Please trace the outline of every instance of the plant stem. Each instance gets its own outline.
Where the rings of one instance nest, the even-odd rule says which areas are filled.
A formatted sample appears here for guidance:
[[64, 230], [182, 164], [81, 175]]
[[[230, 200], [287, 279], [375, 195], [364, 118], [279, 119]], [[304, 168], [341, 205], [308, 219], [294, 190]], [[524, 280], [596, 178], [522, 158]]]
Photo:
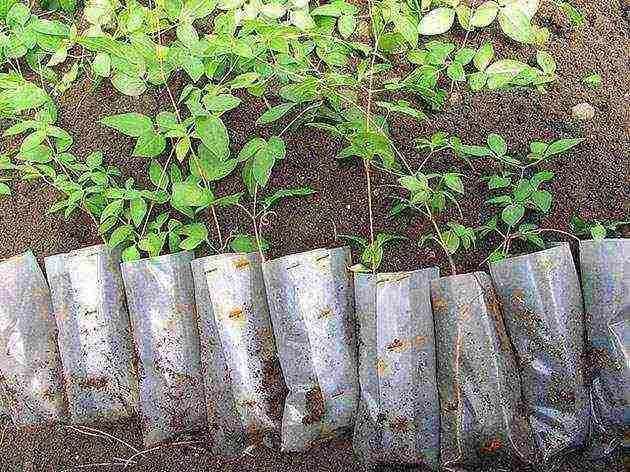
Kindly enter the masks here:
[[427, 216], [432, 224], [438, 236], [440, 245], [444, 251], [446, 255], [451, 271], [451, 275], [456, 275], [457, 273], [456, 267], [452, 256], [449, 252], [447, 247], [445, 243], [441, 232], [433, 216], [427, 203], [424, 203], [425, 207]]

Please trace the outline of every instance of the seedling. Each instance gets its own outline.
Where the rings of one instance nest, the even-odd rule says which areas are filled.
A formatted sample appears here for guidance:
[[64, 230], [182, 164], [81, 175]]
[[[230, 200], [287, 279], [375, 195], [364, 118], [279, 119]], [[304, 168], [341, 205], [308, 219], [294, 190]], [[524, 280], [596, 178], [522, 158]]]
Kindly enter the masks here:
[[407, 238], [401, 236], [384, 233], [379, 233], [374, 242], [370, 243], [367, 239], [360, 237], [344, 235], [339, 235], [340, 238], [347, 239], [361, 250], [361, 263], [355, 265], [350, 268], [353, 272], [362, 273], [376, 273], [380, 267], [383, 260], [384, 250], [385, 246], [397, 240], [406, 240]]
[[609, 236], [612, 237], [617, 237], [623, 234], [622, 232], [624, 228], [630, 226], [630, 220], [602, 220], [586, 221], [576, 214], [571, 217], [570, 225], [572, 232], [577, 236], [582, 236], [590, 237], [593, 239], [603, 239]]

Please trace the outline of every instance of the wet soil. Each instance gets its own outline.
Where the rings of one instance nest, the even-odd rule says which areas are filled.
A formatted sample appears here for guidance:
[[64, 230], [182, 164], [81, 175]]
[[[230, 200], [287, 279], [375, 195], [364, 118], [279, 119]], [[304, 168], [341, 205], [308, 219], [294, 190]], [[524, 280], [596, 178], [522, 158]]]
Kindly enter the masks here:
[[[400, 116], [390, 120], [391, 130], [400, 149], [413, 165], [424, 158], [414, 147], [413, 140], [443, 130], [460, 136], [465, 143], [483, 143], [488, 132], [502, 133], [513, 153], [527, 154], [529, 141], [581, 136], [587, 138], [580, 147], [544, 165], [557, 175], [550, 188], [556, 200], [541, 225], [567, 231], [571, 215], [576, 212], [586, 219], [627, 219], [630, 215], [630, 169], [628, 152], [630, 141], [630, 67], [628, 58], [630, 17], [627, 0], [573, 0], [586, 13], [587, 25], [574, 29], [551, 5], [544, 6], [537, 21], [553, 32], [547, 48], [557, 62], [560, 81], [544, 94], [529, 90], [483, 93], [456, 90], [448, 110], [420, 123]], [[273, 171], [271, 188], [309, 186], [317, 190], [316, 195], [278, 206], [270, 224], [262, 229], [271, 245], [270, 257], [343, 244], [335, 234], [369, 235], [365, 178], [361, 164], [355, 161], [333, 159], [344, 144], [317, 130], [304, 127], [286, 134], [288, 157]], [[141, 185], [147, 184], [146, 159], [131, 157], [134, 141], [98, 124], [96, 120], [111, 114], [136, 111], [152, 116], [169, 103], [165, 90], [153, 90], [136, 99], [119, 96], [107, 84], [92, 92], [88, 82], [71, 89], [60, 99], [61, 125], [75, 137], [74, 153], [83, 157], [97, 149]], [[0, 200], [0, 259], [32, 249], [41, 262], [42, 258], [100, 242], [90, 218], [78, 214], [66, 222], [60, 215], [47, 215], [47, 207], [60, 197], [40, 183], [21, 182], [14, 187], [14, 196]], [[58, 425], [39, 432], [19, 432], [9, 427], [2, 438], [0, 450], [0, 472], [74, 471], [81, 464], [108, 462], [114, 457], [129, 458], [130, 450], [122, 444], [83, 435]], [[340, 440], [307, 455], [284, 455], [273, 452], [256, 453], [235, 464], [219, 463], [196, 446], [155, 452], [140, 459], [132, 471], [219, 470], [300, 470], [321, 471], [354, 470], [348, 441]], [[388, 218], [387, 178], [376, 176], [375, 232], [392, 232], [405, 235], [409, 240], [392, 246], [386, 253], [382, 271], [399, 271], [439, 265], [447, 274], [448, 264], [437, 249], [416, 246], [419, 236], [429, 231], [428, 223], [411, 214], [395, 221]], [[475, 226], [489, 218], [492, 209], [483, 202], [489, 197], [484, 183], [465, 165], [449, 155], [433, 169], [456, 168], [465, 175], [466, 197], [463, 203], [464, 224]], [[251, 119], [264, 111], [264, 103], [247, 99], [249, 103], [226, 115], [233, 151], [238, 151], [258, 130]], [[491, 27], [487, 32], [470, 36], [469, 44], [478, 45], [490, 38], [499, 58], [513, 57], [533, 64], [535, 48], [516, 46]], [[468, 253], [454, 256], [459, 272], [477, 271], [492, 247], [484, 242]], [[105, 427], [107, 431], [141, 449], [139, 425], [134, 421]], [[239, 213], [227, 210], [219, 215], [224, 234], [251, 231], [248, 221]], [[625, 470], [620, 460], [594, 467], [576, 457], [566, 470], [583, 472]], [[586, 101], [597, 109], [593, 120], [577, 122], [571, 116], [571, 107]], [[243, 190], [237, 174], [215, 189], [219, 196]], [[581, 82], [592, 71], [603, 76], [603, 86], [594, 90]], [[492, 162], [475, 161], [476, 172], [486, 174], [494, 169]], [[263, 137], [279, 133], [280, 127], [262, 129]], [[172, 83], [174, 90], [180, 88], [184, 78], [176, 77]], [[121, 470], [104, 466], [93, 470]]]

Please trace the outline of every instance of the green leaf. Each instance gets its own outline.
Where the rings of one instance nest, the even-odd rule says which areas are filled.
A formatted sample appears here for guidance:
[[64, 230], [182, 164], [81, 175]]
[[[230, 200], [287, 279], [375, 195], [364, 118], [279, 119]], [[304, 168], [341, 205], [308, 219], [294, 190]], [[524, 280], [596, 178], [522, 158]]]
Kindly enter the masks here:
[[499, 156], [504, 156], [507, 151], [507, 146], [505, 141], [499, 134], [491, 133], [487, 138], [487, 143], [489, 148]]
[[267, 144], [268, 151], [274, 156], [275, 159], [279, 159], [281, 160], [285, 158], [286, 154], [286, 149], [284, 141], [280, 138], [275, 136], [270, 138]]
[[130, 205], [130, 215], [135, 226], [139, 227], [142, 223], [147, 211], [147, 205], [144, 199], [139, 198], [131, 200]]
[[475, 27], [485, 27], [489, 25], [496, 19], [499, 9], [498, 4], [494, 1], [486, 1], [475, 9], [470, 21], [470, 24]]
[[105, 53], [96, 54], [92, 63], [92, 69], [97, 76], [104, 77], [109, 77], [111, 72], [111, 58], [109, 54]]
[[146, 85], [143, 80], [138, 77], [119, 72], [114, 74], [111, 78], [112, 85], [120, 92], [125, 95], [137, 97], [146, 91]]
[[283, 189], [276, 191], [273, 195], [263, 198], [263, 207], [267, 210], [277, 203], [280, 200], [288, 197], [303, 196], [307, 196], [315, 193], [316, 191], [309, 187], [300, 187], [302, 188], [287, 189]]
[[530, 20], [520, 7], [514, 4], [508, 4], [499, 11], [498, 17], [501, 28], [507, 36], [516, 41], [528, 44], [536, 42], [536, 35], [531, 25]]
[[536, 55], [538, 65], [539, 65], [545, 74], [551, 74], [555, 73], [556, 65], [555, 61], [551, 55], [545, 51], [539, 50]]
[[451, 8], [440, 7], [433, 10], [426, 15], [422, 17], [418, 26], [419, 33], [423, 35], [435, 35], [447, 32], [453, 25], [455, 18], [455, 10]]
[[599, 223], [594, 226], [590, 228], [590, 232], [593, 239], [604, 239], [606, 236], [607, 232], [605, 227], [600, 223]]
[[176, 29], [176, 36], [186, 47], [191, 48], [195, 47], [199, 41], [199, 36], [197, 31], [191, 23], [185, 22], [178, 25]]
[[203, 105], [211, 112], [222, 112], [236, 108], [241, 102], [240, 99], [230, 94], [219, 94], [215, 96], [206, 96], [202, 101]]
[[171, 199], [172, 203], [176, 208], [191, 207], [202, 207], [212, 203], [213, 198], [212, 193], [208, 190], [203, 189], [196, 184], [189, 182], [178, 182], [173, 184], [173, 193]]
[[444, 174], [445, 183], [448, 188], [462, 194], [464, 193], [464, 189], [462, 181], [458, 174], [452, 173]]
[[[239, 234], [234, 237], [230, 243], [230, 247], [234, 252], [243, 253], [249, 253], [254, 252], [259, 250], [258, 243], [254, 237], [247, 235]], [[268, 243], [264, 239], [260, 239], [260, 249], [264, 251], [269, 249]]]
[[345, 14], [338, 18], [337, 26], [340, 34], [344, 39], [346, 39], [351, 36], [354, 31], [355, 31], [357, 23], [355, 15], [349, 14]]
[[495, 54], [492, 44], [490, 42], [486, 42], [478, 49], [473, 59], [474, 66], [480, 71], [484, 71], [486, 69], [493, 59]]
[[114, 230], [110, 237], [109, 244], [110, 247], [114, 248], [121, 244], [127, 240], [132, 236], [134, 230], [133, 226], [129, 225], [125, 225], [119, 227]]
[[33, 30], [41, 34], [55, 36], [68, 37], [70, 32], [70, 27], [63, 23], [59, 21], [54, 20], [50, 20], [38, 18], [38, 19], [32, 22], [32, 26]]
[[602, 77], [598, 74], [592, 73], [583, 78], [582, 82], [592, 87], [593, 88], [598, 88], [602, 85], [603, 81]]
[[447, 70], [447, 74], [450, 79], [454, 81], [465, 81], [466, 79], [465, 73], [462, 64], [457, 62], [453, 62], [448, 66]]
[[99, 122], [128, 136], [137, 137], [153, 134], [153, 124], [151, 118], [139, 113], [127, 113], [123, 114], [108, 116], [98, 121]]
[[164, 190], [168, 185], [169, 180], [169, 176], [161, 166], [156, 160], [152, 160], [149, 164], [149, 177], [151, 181], [156, 187]]
[[532, 199], [537, 208], [542, 212], [547, 213], [550, 209], [553, 197], [548, 191], [535, 191], [532, 195]]
[[252, 168], [252, 174], [259, 186], [264, 188], [267, 184], [273, 167], [275, 163], [275, 158], [271, 150], [266, 145], [256, 155], [253, 161]]
[[445, 246], [446, 251], [451, 255], [456, 253], [460, 245], [460, 239], [458, 235], [453, 231], [448, 230], [442, 233], [442, 239]]
[[13, 193], [11, 193], [11, 189], [5, 184], [1, 182], [0, 183], [0, 196], [9, 196]]
[[283, 104], [270, 108], [259, 117], [256, 123], [257, 125], [267, 124], [277, 120], [288, 113], [295, 105], [291, 103], [286, 103], [288, 104]]
[[151, 158], [160, 155], [164, 150], [166, 146], [166, 138], [162, 135], [152, 130], [152, 131], [139, 137], [136, 143], [133, 153], [134, 156], [145, 157]]
[[243, 162], [249, 159], [255, 155], [260, 149], [266, 145], [266, 141], [262, 138], [256, 137], [247, 142], [244, 146], [239, 153], [237, 158], [239, 162]]
[[490, 190], [509, 187], [512, 183], [510, 178], [497, 176], [495, 175], [490, 178], [488, 183], [488, 187]]
[[122, 261], [125, 262], [129, 262], [137, 260], [139, 260], [141, 257], [140, 253], [136, 245], [134, 245], [127, 247], [122, 253]]
[[584, 141], [584, 138], [577, 138], [573, 139], [564, 139], [558, 140], [550, 144], [546, 150], [545, 153], [546, 156], [550, 156], [564, 152], [570, 149]]
[[502, 212], [501, 217], [504, 222], [510, 226], [516, 225], [523, 217], [525, 212], [525, 208], [520, 204], [512, 204], [505, 207]]
[[226, 159], [229, 155], [229, 137], [225, 126], [221, 119], [212, 115], [210, 116], [198, 118], [196, 122], [196, 130], [199, 137], [208, 150], [220, 159]]
[[393, 17], [393, 21], [397, 32], [399, 32], [408, 43], [413, 47], [417, 47], [418, 41], [418, 28], [405, 14], [399, 14]]

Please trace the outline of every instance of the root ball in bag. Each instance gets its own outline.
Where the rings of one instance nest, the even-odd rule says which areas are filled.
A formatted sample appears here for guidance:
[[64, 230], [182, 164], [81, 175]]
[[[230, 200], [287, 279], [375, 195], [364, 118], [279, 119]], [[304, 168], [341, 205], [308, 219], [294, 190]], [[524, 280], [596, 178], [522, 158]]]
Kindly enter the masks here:
[[122, 271], [133, 330], [133, 338], [139, 361], [139, 378], [140, 404], [145, 446], [149, 447], [173, 438], [179, 434], [204, 429], [207, 425], [203, 380], [200, 364], [199, 341], [196, 324], [193, 280], [190, 264], [193, 258], [192, 253], [185, 252], [171, 255], [135, 261], [122, 264]]
[[22, 255], [0, 262], [0, 394], [14, 424], [19, 427], [28, 427], [39, 426], [63, 420], [66, 412], [62, 383], [61, 369], [57, 345], [57, 332], [52, 311], [50, 292], [42, 272], [35, 258], [30, 251]]
[[46, 270], [51, 290], [53, 306], [59, 334], [59, 348], [62, 361], [70, 418], [73, 423], [89, 423], [99, 421], [114, 421], [136, 415], [138, 405], [138, 386], [129, 317], [127, 310], [120, 267], [120, 251], [101, 245], [45, 258]]
[[499, 305], [488, 275], [482, 272], [447, 277], [431, 282], [431, 294], [436, 334], [438, 385], [441, 415], [441, 465], [444, 470], [474, 472], [482, 470], [514, 470], [534, 462], [536, 454], [532, 431], [523, 409], [516, 361], [501, 318]]
[[321, 249], [285, 257], [262, 264], [270, 311], [282, 369], [289, 392], [284, 410], [282, 425], [282, 449], [288, 451], [300, 451], [308, 449], [320, 442], [350, 430], [353, 426], [359, 394], [358, 390], [353, 283], [347, 268], [350, 264], [350, 251], [345, 247], [331, 250]]
[[359, 371], [361, 396], [352, 446], [364, 464], [382, 463], [429, 466], [433, 471], [438, 468], [440, 423], [436, 371], [436, 361], [434, 327], [430, 296], [430, 281], [440, 276], [437, 267], [410, 272], [376, 274], [356, 274], [355, 279], [356, 310], [359, 329]]
[[529, 417], [538, 447], [542, 454], [542, 463], [547, 466], [554, 466], [570, 451], [583, 445], [587, 434], [589, 421], [589, 406], [584, 357], [584, 313], [581, 293], [576, 270], [568, 244], [561, 244], [553, 248], [522, 256], [515, 257], [491, 264], [491, 274], [502, 305], [506, 326], [517, 353], [522, 381], [523, 394]]
[[580, 261], [586, 318], [588, 365], [590, 372], [590, 393], [591, 417], [588, 449], [590, 457], [597, 459], [607, 456], [624, 445], [624, 439], [630, 436], [630, 419], [628, 403], [630, 399], [630, 239], [612, 239], [607, 240], [581, 241], [580, 246]]
[[[235, 453], [241, 453], [250, 445], [265, 445], [273, 447], [279, 445], [282, 415], [286, 388], [281, 371], [273, 334], [259, 254], [227, 254], [197, 259], [192, 264], [195, 286], [201, 349], [201, 360], [205, 382], [209, 426], [214, 435], [215, 450], [219, 453], [228, 453], [235, 447]], [[220, 435], [226, 438], [222, 443]]]

